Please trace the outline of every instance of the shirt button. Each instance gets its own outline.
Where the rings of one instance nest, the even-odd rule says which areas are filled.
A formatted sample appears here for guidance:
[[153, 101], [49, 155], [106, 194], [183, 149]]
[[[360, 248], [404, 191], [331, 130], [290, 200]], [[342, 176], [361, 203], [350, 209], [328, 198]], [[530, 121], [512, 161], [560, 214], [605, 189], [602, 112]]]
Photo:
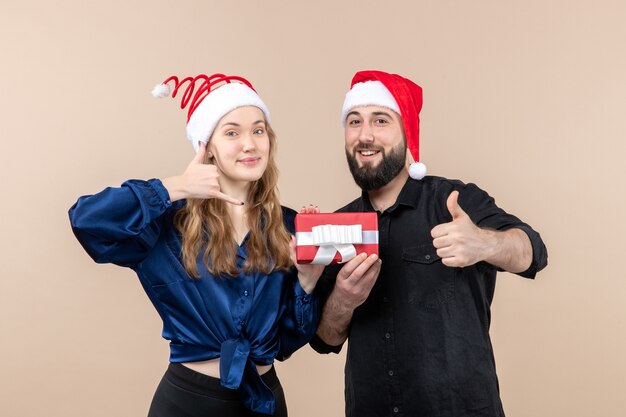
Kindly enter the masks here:
[[428, 260], [432, 259], [431, 258], [431, 256], [429, 255], [425, 255], [425, 259]]
[[245, 294], [243, 295], [247, 297], [249, 293], [248, 292], [247, 290], [244, 290], [243, 294]]
[[389, 370], [388, 373], [389, 376], [393, 376], [394, 374], [393, 370]]
[[398, 413], [399, 412], [399, 408], [396, 406], [397, 407], [393, 407], [393, 411], [394, 413]]
[[238, 323], [242, 326], [245, 326], [246, 322], [245, 320], [242, 320]]
[[388, 297], [383, 297], [383, 302], [388, 303], [390, 300]]
[[385, 335], [386, 340], [387, 339], [390, 339], [391, 337], [391, 335], [388, 331]]

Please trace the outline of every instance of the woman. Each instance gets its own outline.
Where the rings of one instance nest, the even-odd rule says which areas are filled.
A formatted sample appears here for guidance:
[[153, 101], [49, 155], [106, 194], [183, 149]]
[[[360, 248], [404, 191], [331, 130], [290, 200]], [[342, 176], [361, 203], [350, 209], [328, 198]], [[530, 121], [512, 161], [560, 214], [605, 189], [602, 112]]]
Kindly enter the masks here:
[[308, 341], [315, 331], [319, 315], [317, 300], [311, 293], [321, 273], [321, 267], [294, 265], [293, 223], [295, 211], [280, 206], [276, 193], [277, 170], [274, 160], [276, 138], [269, 124], [269, 111], [247, 80], [217, 74], [184, 78], [170, 77], [152, 92], [158, 97], [169, 95], [169, 82], [175, 85], [172, 97], [186, 84], [180, 108], [188, 107], [187, 135], [198, 152], [182, 175], [161, 179], [127, 181], [119, 188], [108, 188], [95, 195], [81, 197], [69, 211], [73, 232], [95, 262], [108, 262], [132, 268], [137, 274], [147, 294], [163, 320], [163, 337], [170, 340], [170, 364], [153, 398], [148, 417], [173, 416], [223, 416], [287, 415], [283, 391], [272, 364], [275, 359], [283, 360]]

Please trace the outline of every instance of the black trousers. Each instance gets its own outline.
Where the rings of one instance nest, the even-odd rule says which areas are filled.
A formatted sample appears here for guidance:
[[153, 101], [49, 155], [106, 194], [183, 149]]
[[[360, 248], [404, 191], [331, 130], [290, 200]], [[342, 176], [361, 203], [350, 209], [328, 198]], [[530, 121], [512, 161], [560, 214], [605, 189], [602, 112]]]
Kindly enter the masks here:
[[[215, 416], [224, 417], [267, 417], [267, 415], [254, 412], [245, 407], [238, 395], [237, 391], [222, 387], [218, 378], [214, 378], [197, 372], [178, 363], [170, 363], [155, 393], [149, 412], [147, 417], [211, 417]], [[271, 389], [275, 397], [275, 417], [288, 417], [283, 389], [273, 367], [261, 377], [266, 385]]]

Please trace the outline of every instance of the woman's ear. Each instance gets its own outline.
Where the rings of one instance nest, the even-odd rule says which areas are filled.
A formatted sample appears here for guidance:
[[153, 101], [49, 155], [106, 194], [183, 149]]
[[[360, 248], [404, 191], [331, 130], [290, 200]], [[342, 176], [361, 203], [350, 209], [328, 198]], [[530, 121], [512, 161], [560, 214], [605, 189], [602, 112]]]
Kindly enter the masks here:
[[209, 141], [208, 143], [204, 144], [203, 144], [206, 148], [206, 160], [209, 160], [214, 158], [214, 156], [211, 150], [211, 146]]

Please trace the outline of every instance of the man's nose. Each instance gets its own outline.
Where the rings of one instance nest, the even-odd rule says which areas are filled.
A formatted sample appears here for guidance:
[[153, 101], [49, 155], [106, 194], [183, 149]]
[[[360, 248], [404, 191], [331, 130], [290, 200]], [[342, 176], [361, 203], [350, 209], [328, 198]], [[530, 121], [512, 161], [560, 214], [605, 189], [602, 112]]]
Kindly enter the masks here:
[[363, 124], [359, 133], [359, 142], [364, 143], [372, 143], [374, 140], [374, 136], [371, 127], [366, 124]]

